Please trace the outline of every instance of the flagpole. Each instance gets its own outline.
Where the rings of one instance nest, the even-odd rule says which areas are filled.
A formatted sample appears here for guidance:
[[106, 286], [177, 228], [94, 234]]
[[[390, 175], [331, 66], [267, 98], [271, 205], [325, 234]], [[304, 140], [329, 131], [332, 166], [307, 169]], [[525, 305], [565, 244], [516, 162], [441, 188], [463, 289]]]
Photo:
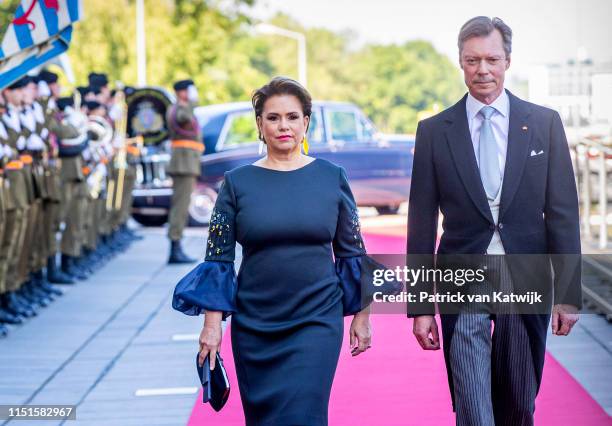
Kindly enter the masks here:
[[137, 67], [137, 74], [138, 84], [141, 88], [147, 85], [146, 66], [146, 48], [145, 25], [145, 17], [144, 0], [136, 0], [136, 27], [137, 35], [136, 39]]

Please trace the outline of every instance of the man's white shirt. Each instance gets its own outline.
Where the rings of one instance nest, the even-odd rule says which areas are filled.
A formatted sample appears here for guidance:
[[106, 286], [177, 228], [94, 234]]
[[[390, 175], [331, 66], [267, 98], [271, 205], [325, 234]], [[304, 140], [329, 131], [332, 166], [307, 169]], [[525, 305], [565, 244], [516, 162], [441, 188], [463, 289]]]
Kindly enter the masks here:
[[[508, 142], [509, 122], [510, 107], [509, 98], [505, 90], [502, 90], [501, 94], [489, 106], [493, 107], [495, 111], [491, 117], [491, 124], [493, 132], [498, 149], [498, 160], [502, 182], [503, 182]], [[486, 105], [478, 100], [468, 93], [466, 104], [466, 109], [468, 124], [477, 164], [480, 168], [479, 159], [480, 131], [484, 118], [479, 112]], [[491, 241], [487, 249], [487, 254], [503, 254], [505, 253], [497, 227]], [[496, 224], [498, 223], [499, 209], [501, 193], [501, 188], [495, 200], [489, 200], [489, 205], [494, 220]]]

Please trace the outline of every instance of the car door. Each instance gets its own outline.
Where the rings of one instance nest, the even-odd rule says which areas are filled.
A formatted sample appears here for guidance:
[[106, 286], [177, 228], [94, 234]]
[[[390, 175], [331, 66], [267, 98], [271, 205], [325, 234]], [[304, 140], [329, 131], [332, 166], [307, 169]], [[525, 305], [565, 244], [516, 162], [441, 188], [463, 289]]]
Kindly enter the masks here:
[[402, 145], [389, 145], [377, 139], [375, 128], [360, 109], [352, 105], [338, 104], [324, 105], [325, 130], [329, 140], [325, 152], [321, 152], [321, 156], [345, 168], [358, 203], [362, 205], [385, 206], [395, 206], [408, 199], [412, 153]]

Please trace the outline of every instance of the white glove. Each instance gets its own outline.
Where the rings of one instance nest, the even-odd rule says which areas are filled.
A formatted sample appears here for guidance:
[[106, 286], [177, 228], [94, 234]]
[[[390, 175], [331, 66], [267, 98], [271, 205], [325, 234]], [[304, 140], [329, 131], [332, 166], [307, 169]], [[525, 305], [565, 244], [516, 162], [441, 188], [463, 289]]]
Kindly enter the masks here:
[[106, 177], [107, 175], [107, 167], [103, 164], [99, 163], [96, 167], [96, 171], [102, 175], [100, 176]]
[[82, 151], [82, 157], [85, 161], [89, 161], [90, 160], [92, 156], [91, 152], [89, 148], [87, 148]]
[[86, 180], [87, 184], [90, 188], [93, 188], [96, 183], [96, 178], [94, 174], [92, 172], [87, 178]]
[[49, 132], [47, 128], [43, 128], [40, 134], [40, 135], [42, 138], [43, 139], [47, 139], [48, 135], [49, 137]]
[[86, 121], [87, 117], [80, 112], [75, 110], [71, 107], [66, 107], [66, 119], [68, 123], [78, 129], [83, 129], [87, 125]]
[[115, 122], [118, 121], [122, 114], [122, 110], [120, 106], [116, 104], [113, 104], [110, 109], [108, 113], [109, 117]]
[[10, 146], [6, 144], [2, 144], [0, 147], [1, 154], [5, 157], [9, 159], [14, 157], [13, 151], [10, 147]]
[[44, 149], [45, 145], [43, 141], [39, 135], [34, 133], [29, 136], [27, 142], [26, 147], [28, 150], [35, 151], [39, 151]]
[[16, 146], [19, 151], [24, 150], [26, 147], [26, 138], [22, 135], [21, 137], [20, 135], [16, 143]]

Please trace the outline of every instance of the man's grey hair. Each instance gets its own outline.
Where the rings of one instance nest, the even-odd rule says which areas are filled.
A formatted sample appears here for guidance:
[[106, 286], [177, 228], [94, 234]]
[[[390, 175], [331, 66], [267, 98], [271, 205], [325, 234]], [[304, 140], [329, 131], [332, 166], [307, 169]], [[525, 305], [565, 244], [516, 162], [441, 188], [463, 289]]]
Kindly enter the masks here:
[[458, 42], [459, 54], [461, 55], [464, 43], [469, 39], [475, 37], [485, 37], [491, 34], [494, 30], [498, 30], [502, 37], [504, 50], [507, 57], [510, 56], [512, 48], [512, 29], [498, 17], [490, 18], [486, 16], [477, 16], [467, 21], [461, 28], [458, 38]]

